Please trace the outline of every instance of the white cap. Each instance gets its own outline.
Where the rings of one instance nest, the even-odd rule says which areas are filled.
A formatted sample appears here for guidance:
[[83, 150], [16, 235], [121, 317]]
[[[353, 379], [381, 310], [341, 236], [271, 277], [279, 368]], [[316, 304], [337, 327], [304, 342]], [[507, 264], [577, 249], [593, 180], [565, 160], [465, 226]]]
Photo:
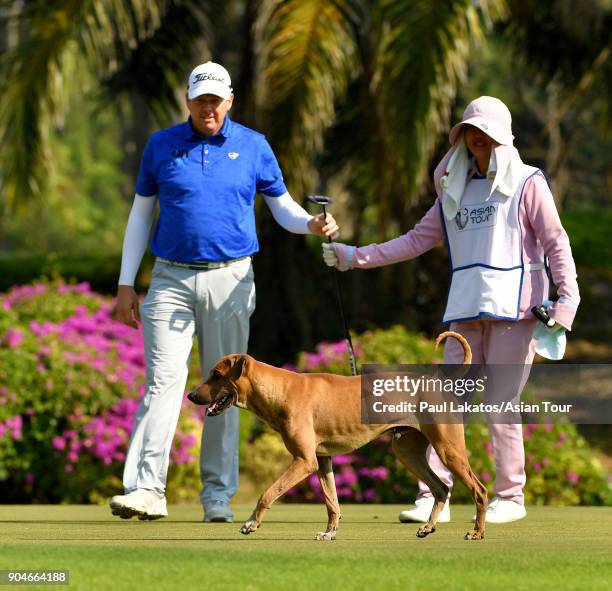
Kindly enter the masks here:
[[226, 100], [230, 98], [232, 92], [231, 83], [231, 79], [226, 69], [222, 66], [216, 63], [210, 61], [196, 67], [191, 73], [189, 77], [188, 88], [188, 98], [191, 100], [204, 94], [212, 94], [220, 97]]

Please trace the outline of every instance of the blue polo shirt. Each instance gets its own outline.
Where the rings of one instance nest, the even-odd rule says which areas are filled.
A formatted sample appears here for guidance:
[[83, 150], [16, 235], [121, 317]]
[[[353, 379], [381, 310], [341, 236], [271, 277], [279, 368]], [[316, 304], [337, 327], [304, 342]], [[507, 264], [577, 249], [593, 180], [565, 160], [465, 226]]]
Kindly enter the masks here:
[[223, 126], [217, 134], [208, 138], [197, 133], [189, 121], [158, 131], [151, 136], [143, 152], [135, 192], [142, 196], [158, 196], [160, 213], [151, 244], [153, 254], [176, 262], [211, 261], [225, 261], [253, 254], [259, 250], [255, 224], [254, 201], [256, 191], [271, 197], [278, 197], [287, 191], [278, 162], [269, 144], [263, 135], [233, 121], [226, 115]]

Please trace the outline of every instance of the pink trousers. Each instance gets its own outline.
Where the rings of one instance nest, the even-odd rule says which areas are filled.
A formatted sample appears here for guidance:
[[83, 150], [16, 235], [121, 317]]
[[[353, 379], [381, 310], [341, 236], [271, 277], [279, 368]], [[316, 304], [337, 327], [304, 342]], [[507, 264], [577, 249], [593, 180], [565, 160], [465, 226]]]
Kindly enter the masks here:
[[[480, 320], [452, 323], [450, 329], [458, 332], [464, 336], [471, 346], [474, 364], [531, 364], [535, 353], [532, 335], [538, 321], [534, 319], [527, 319], [516, 322], [492, 320]], [[495, 459], [496, 475], [494, 486], [494, 494], [502, 498], [524, 504], [523, 488], [526, 482], [522, 424], [497, 424], [490, 422], [489, 427]], [[442, 463], [430, 444], [427, 453], [427, 458], [431, 467], [446, 485], [452, 488], [452, 475]], [[463, 349], [456, 339], [448, 339], [445, 346], [444, 362], [450, 364], [463, 364]], [[520, 396], [528, 375], [527, 371], [514, 383], [505, 383], [503, 387], [509, 388], [513, 391], [504, 393], [505, 400]], [[418, 498], [432, 496], [430, 490], [420, 480]]]

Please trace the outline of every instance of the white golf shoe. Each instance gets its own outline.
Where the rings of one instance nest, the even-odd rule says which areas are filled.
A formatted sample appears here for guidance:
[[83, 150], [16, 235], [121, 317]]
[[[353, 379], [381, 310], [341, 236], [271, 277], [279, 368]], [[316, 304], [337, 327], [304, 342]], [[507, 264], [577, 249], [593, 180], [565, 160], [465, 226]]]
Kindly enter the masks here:
[[117, 515], [125, 520], [137, 515], [140, 520], [154, 520], [162, 518], [168, 515], [165, 496], [154, 491], [145, 489], [137, 489], [125, 495], [117, 495], [112, 497], [109, 504], [113, 515]]
[[[522, 519], [526, 516], [526, 510], [524, 506], [516, 502], [496, 496], [490, 502], [486, 511], [485, 520], [486, 523], [495, 523], [497, 524], [513, 522]], [[472, 519], [474, 522], [476, 518], [475, 514]]]
[[[429, 519], [435, 500], [433, 497], [423, 497], [415, 500], [415, 504], [412, 508], [400, 512], [399, 517], [399, 522], [417, 522], [426, 523]], [[450, 521], [450, 513], [449, 500], [447, 500], [437, 520], [438, 523], [445, 523]]]

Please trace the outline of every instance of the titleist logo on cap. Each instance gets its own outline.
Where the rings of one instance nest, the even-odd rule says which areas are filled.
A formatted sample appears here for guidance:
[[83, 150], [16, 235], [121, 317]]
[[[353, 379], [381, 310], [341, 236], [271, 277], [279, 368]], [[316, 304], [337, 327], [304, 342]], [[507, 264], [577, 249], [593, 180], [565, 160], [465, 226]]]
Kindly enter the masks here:
[[200, 73], [196, 74], [192, 82], [192, 83], [196, 84], [195, 83], [207, 80], [212, 80], [220, 82], [227, 84], [227, 83], [224, 77], [217, 76], [211, 73]]

